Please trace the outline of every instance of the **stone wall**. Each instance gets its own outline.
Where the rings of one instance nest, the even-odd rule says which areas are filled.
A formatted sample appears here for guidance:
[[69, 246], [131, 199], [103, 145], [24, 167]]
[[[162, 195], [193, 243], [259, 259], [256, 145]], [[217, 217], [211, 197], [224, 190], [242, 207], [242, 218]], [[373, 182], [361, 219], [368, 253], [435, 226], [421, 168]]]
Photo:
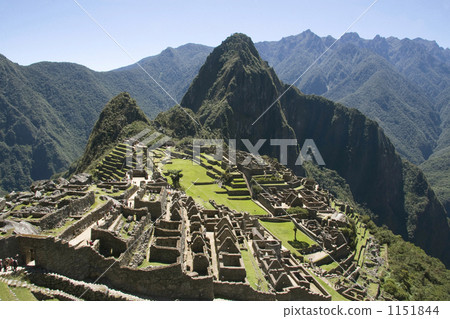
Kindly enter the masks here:
[[221, 298], [230, 300], [253, 301], [271, 301], [276, 300], [276, 296], [274, 293], [270, 293], [260, 292], [255, 290], [247, 283], [238, 283], [230, 282], [214, 281], [214, 298]]
[[136, 185], [132, 185], [132, 187], [128, 189], [123, 193], [115, 198], [118, 199], [122, 199], [127, 200], [140, 188]]
[[15, 256], [19, 251], [18, 241], [16, 237], [17, 236], [11, 236], [4, 238], [0, 239], [0, 259], [4, 259], [8, 257], [15, 257]]
[[59, 235], [59, 238], [69, 241], [80, 234], [87, 228], [94, 223], [99, 220], [104, 216], [106, 212], [110, 211], [110, 210], [113, 205], [113, 201], [109, 200], [107, 203], [89, 213], [78, 221], [67, 228], [64, 232]]
[[311, 291], [307, 288], [299, 286], [300, 287], [289, 288], [288, 291], [282, 292], [277, 292], [276, 296], [277, 300], [286, 301], [296, 301], [300, 300], [317, 301], [331, 301], [331, 296], [325, 290], [325, 294], [321, 294], [315, 293]]
[[[148, 233], [147, 235], [143, 234], [147, 225], [151, 222], [151, 218], [147, 215], [148, 216], [143, 216], [140, 220], [139, 225], [137, 225], [133, 231], [133, 235], [127, 239], [127, 249], [121, 257], [120, 264], [123, 265], [128, 265], [133, 257], [134, 253], [135, 253], [135, 249], [140, 247], [144, 238], [149, 238]], [[146, 232], [150, 232], [152, 228], [148, 228]]]
[[109, 289], [107, 286], [103, 285], [93, 284], [75, 280], [59, 275], [45, 272], [33, 271], [27, 273], [27, 278], [35, 285], [61, 291], [84, 300], [97, 301], [136, 301], [141, 299], [131, 295], [125, 294], [119, 291]]
[[164, 186], [161, 190], [160, 195], [161, 213], [161, 215], [164, 215], [166, 213], [167, 203], [167, 188], [165, 187]]
[[220, 298], [232, 300], [253, 301], [271, 301], [275, 300], [292, 301], [306, 300], [311, 301], [331, 301], [331, 296], [325, 291], [324, 295], [315, 293], [304, 287], [294, 287], [282, 292], [272, 293], [274, 292], [263, 292], [254, 290], [248, 283], [238, 283], [214, 281], [214, 294], [215, 298]]
[[19, 236], [19, 248], [23, 255], [29, 254], [30, 250], [34, 250], [36, 265], [49, 271], [61, 274], [77, 280], [94, 281], [109, 267], [110, 268], [99, 281], [114, 289], [118, 289], [124, 292], [161, 300], [172, 300], [176, 299], [189, 300], [212, 300], [214, 297], [212, 277], [204, 277], [192, 278], [183, 272], [180, 263], [165, 267], [158, 267], [147, 269], [134, 269], [120, 266], [118, 262], [114, 264], [115, 258], [105, 258], [89, 246], [71, 247], [68, 243], [53, 239], [34, 236]]
[[44, 217], [39, 221], [39, 225], [43, 230], [55, 228], [56, 227], [67, 218], [70, 214], [74, 214], [83, 210], [93, 205], [95, 201], [95, 196], [93, 191], [80, 198], [72, 200], [69, 204], [57, 210], [53, 213], [49, 214]]
[[148, 215], [148, 208], [146, 207], [141, 208], [137, 209], [133, 209], [125, 206], [121, 206], [121, 213], [124, 217], [133, 216], [135, 215], [136, 216], [136, 220], [140, 220], [143, 217]]
[[95, 240], [99, 239], [100, 243], [99, 250], [101, 254], [108, 256], [112, 255], [118, 258], [122, 253], [126, 251], [127, 247], [127, 242], [119, 238], [113, 233], [110, 231], [93, 227], [91, 230], [91, 240]]
[[156, 219], [162, 215], [161, 206], [161, 202], [159, 201], [153, 201], [155, 202], [150, 201], [146, 201], [142, 200], [137, 197], [136, 197], [134, 202], [135, 208], [139, 209], [144, 208], [146, 208], [151, 215], [152, 219], [154, 220]]

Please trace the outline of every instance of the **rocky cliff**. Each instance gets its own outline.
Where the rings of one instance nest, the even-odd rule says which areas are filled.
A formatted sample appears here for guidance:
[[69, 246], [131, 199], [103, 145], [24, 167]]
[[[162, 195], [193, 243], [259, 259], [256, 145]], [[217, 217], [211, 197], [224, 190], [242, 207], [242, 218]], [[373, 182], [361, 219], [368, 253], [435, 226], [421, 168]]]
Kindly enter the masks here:
[[[395, 232], [417, 244], [430, 254], [440, 258], [446, 265], [450, 265], [449, 248], [450, 231], [445, 217], [445, 211], [418, 168], [408, 162], [403, 162], [392, 144], [378, 124], [364, 116], [361, 112], [313, 95], [305, 95], [295, 88], [291, 88], [277, 102], [276, 99], [289, 87], [280, 81], [274, 71], [261, 59], [250, 38], [242, 34], [234, 34], [228, 38], [210, 54], [182, 100], [181, 105], [192, 110], [203, 127], [203, 132], [208, 131], [215, 137], [220, 136], [226, 138], [249, 139], [254, 143], [259, 139], [296, 139], [300, 145], [289, 147], [288, 165], [300, 174], [303, 170], [295, 164], [299, 148], [305, 139], [313, 139], [317, 146], [328, 168], [334, 170], [348, 182], [355, 199], [376, 214], [378, 224], [385, 224]], [[280, 148], [271, 146], [267, 141], [260, 150], [262, 154], [278, 156]], [[166, 120], [167, 127], [174, 129], [178, 124]], [[187, 125], [192, 128], [183, 130], [193, 132], [195, 125], [191, 120]], [[254, 121], [271, 105], [270, 109], [253, 125]], [[161, 114], [156, 120], [161, 122], [167, 115]]]

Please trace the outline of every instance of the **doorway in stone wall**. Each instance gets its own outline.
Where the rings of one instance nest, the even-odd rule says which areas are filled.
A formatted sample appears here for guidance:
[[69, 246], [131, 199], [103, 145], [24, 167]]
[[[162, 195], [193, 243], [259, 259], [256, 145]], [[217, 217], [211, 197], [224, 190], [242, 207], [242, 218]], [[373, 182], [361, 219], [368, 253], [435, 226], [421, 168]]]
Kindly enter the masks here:
[[28, 249], [26, 255], [26, 265], [29, 266], [35, 266], [35, 253], [34, 249]]

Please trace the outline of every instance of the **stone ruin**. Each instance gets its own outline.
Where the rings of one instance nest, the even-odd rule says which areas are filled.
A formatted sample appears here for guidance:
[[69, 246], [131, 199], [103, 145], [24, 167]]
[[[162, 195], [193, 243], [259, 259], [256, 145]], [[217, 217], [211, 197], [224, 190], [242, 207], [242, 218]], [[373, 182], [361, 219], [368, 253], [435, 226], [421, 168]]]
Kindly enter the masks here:
[[[80, 279], [84, 278], [82, 273], [67, 267], [66, 262], [50, 258], [46, 246], [65, 256], [79, 256], [89, 264], [88, 273], [91, 279], [103, 271], [99, 265], [108, 265], [112, 259], [118, 261], [117, 266], [105, 279], [105, 284], [134, 293], [151, 296], [161, 295], [170, 298], [188, 298], [210, 299], [215, 296], [229, 298], [251, 296], [262, 300], [268, 298], [283, 300], [330, 300], [331, 296], [307, 270], [308, 266], [283, 246], [282, 242], [261, 226], [257, 218], [290, 220], [285, 211], [291, 207], [300, 207], [308, 212], [308, 218], [291, 216], [296, 227], [319, 244], [301, 252], [307, 255], [322, 251], [340, 262], [345, 270], [342, 275], [354, 280], [359, 273], [345, 238], [339, 228], [348, 225], [347, 216], [330, 208], [331, 195], [319, 189], [314, 180], [296, 177], [290, 170], [275, 162], [259, 163], [253, 157], [248, 165], [234, 168], [248, 180], [254, 175], [277, 174], [283, 179], [267, 188], [256, 197], [268, 212], [266, 216], [254, 217], [245, 212], [237, 212], [210, 200], [213, 209], [206, 209], [185, 193], [167, 190], [168, 182], [161, 174], [154, 174], [155, 178], [132, 186], [130, 182], [103, 182], [93, 185], [91, 177], [85, 174], [78, 175], [70, 180], [40, 181], [33, 184], [30, 192], [12, 194], [0, 204], [8, 208], [20, 207], [7, 213], [11, 218], [28, 219], [40, 230], [61, 227], [68, 219], [75, 222], [52, 240], [40, 236], [17, 239], [27, 262], [34, 260], [36, 265]], [[268, 293], [250, 287], [247, 277], [248, 265], [244, 264], [243, 251], [247, 252], [256, 263], [250, 267], [259, 268], [269, 288]], [[342, 293], [357, 296], [363, 296], [358, 287], [350, 287], [342, 282]], [[146, 278], [142, 284], [137, 280], [134, 288], [125, 280], [117, 279], [122, 278]], [[368, 249], [372, 255], [365, 258], [370, 263], [380, 258], [375, 249]], [[92, 210], [92, 205], [101, 196], [102, 204]], [[90, 189], [94, 188], [106, 195], [98, 196]], [[169, 278], [176, 278], [176, 284], [170, 283]], [[241, 158], [246, 154], [238, 152], [236, 157]], [[226, 165], [225, 159], [221, 165]]]

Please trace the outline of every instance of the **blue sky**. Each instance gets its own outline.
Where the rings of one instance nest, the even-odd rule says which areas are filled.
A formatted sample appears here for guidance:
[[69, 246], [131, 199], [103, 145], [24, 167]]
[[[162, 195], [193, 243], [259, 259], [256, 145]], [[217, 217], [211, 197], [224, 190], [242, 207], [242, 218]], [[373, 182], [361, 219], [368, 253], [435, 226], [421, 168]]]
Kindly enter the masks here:
[[[136, 60], [157, 54], [168, 46], [176, 47], [186, 43], [196, 43], [215, 46], [232, 33], [241, 31], [252, 37], [253, 41], [278, 40], [285, 36], [294, 35], [308, 29], [321, 36], [331, 35], [337, 38], [374, 0], [309, 1], [247, 1], [243, 0], [211, 1], [185, 1], [97, 0], [77, 0]], [[40, 61], [67, 61], [85, 65], [95, 70], [109, 70], [134, 63], [131, 59], [104, 34], [72, 0], [0, 0], [0, 52], [14, 62], [25, 65]], [[436, 41], [441, 47], [450, 48], [450, 0], [379, 0], [374, 6], [350, 31], [357, 32], [364, 38], [372, 38], [376, 35], [414, 38], [419, 37]]]

